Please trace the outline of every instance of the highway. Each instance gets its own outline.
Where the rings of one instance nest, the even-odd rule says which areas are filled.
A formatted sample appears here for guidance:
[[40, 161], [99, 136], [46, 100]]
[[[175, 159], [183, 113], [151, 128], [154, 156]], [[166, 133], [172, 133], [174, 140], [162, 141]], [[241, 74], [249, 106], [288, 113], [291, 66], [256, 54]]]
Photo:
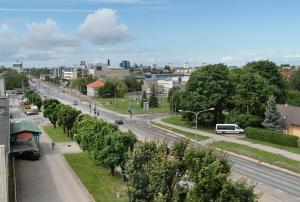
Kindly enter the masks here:
[[[228, 156], [232, 164], [232, 169], [235, 176], [244, 176], [252, 181], [256, 186], [256, 190], [266, 193], [263, 201], [300, 201], [300, 177], [294, 176], [269, 167], [246, 160], [232, 156]], [[136, 134], [141, 139], [157, 139], [162, 140], [162, 139], [171, 143], [177, 140], [177, 137], [170, 133], [151, 126], [148, 122], [154, 116], [134, 116], [132, 122], [129, 116], [124, 117], [108, 110], [97, 107], [99, 111], [99, 117], [109, 122], [113, 122], [117, 119], [121, 119], [124, 121], [124, 125], [120, 126], [120, 130], [130, 130]], [[32, 84], [30, 85], [35, 85], [41, 95], [51, 98], [55, 98], [59, 100], [63, 103], [72, 105], [74, 98], [66, 94], [57, 91], [42, 84]], [[83, 102], [79, 102], [79, 104], [75, 107], [85, 113], [89, 113], [89, 103]]]

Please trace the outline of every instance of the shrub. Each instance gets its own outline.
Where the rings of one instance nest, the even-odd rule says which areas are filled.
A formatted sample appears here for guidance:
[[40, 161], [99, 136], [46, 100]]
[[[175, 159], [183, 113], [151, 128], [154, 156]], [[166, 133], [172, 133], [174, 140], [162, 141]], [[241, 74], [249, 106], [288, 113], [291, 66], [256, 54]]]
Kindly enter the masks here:
[[250, 127], [247, 127], [245, 130], [246, 136], [247, 138], [259, 140], [267, 142], [285, 146], [297, 147], [298, 137], [290, 135], [286, 135], [282, 133], [274, 131], [263, 129], [254, 128]]
[[243, 128], [250, 127], [261, 127], [261, 123], [263, 119], [261, 117], [254, 115], [246, 114], [242, 114], [235, 112], [231, 112], [231, 113], [227, 115], [225, 119], [225, 123], [234, 124], [236, 124]]

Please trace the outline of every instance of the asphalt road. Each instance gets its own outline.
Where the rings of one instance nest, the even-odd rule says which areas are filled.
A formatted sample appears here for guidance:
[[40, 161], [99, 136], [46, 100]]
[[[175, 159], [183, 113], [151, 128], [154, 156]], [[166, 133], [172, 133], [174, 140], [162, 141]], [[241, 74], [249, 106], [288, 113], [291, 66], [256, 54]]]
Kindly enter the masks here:
[[[266, 166], [232, 156], [228, 156], [233, 165], [233, 170], [236, 175], [243, 176], [254, 181], [254, 183], [259, 191], [265, 192], [264, 201], [300, 201], [300, 178], [277, 170]], [[113, 112], [108, 111], [97, 106], [100, 118], [113, 123], [116, 119], [122, 119], [125, 124], [119, 127], [123, 130], [127, 130], [129, 129], [141, 138], [152, 139], [163, 139], [171, 143], [177, 140], [175, 136], [162, 130], [155, 128], [148, 124], [147, 120], [151, 120], [154, 116], [141, 116], [140, 118], [137, 116], [133, 116], [133, 121], [128, 117], [120, 116]], [[51, 98], [55, 98], [66, 104], [72, 105], [74, 98], [68, 95], [51, 89], [46, 86], [34, 83], [35, 87], [36, 86], [42, 96], [46, 96]], [[79, 102], [78, 106], [75, 107], [85, 113], [89, 113], [89, 103]]]

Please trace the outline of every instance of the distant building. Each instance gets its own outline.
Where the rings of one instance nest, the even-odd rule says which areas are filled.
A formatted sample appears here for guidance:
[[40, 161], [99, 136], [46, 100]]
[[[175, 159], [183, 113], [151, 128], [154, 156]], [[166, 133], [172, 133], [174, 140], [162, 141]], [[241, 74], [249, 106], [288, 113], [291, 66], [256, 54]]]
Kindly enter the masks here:
[[280, 124], [286, 134], [292, 135], [300, 137], [300, 107], [291, 106], [287, 105], [277, 105], [277, 109], [281, 115]]
[[124, 68], [125, 69], [130, 69], [131, 68], [130, 61], [125, 60], [120, 63], [120, 67]]
[[283, 68], [282, 68], [280, 72], [283, 77], [287, 80], [289, 80], [293, 73], [291, 69], [289, 67], [285, 67]]
[[17, 60], [16, 63], [13, 64], [13, 69], [16, 69], [19, 73], [23, 71], [23, 64], [21, 60]]
[[94, 78], [102, 80], [104, 80], [108, 78], [124, 78], [128, 76], [129, 75], [129, 71], [128, 69], [120, 68], [107, 68], [106, 70], [100, 71], [95, 71]]
[[77, 69], [73, 68], [64, 68], [62, 72], [63, 72], [63, 77], [61, 78], [67, 80], [71, 81], [69, 80], [74, 80], [78, 78]]
[[87, 95], [93, 97], [98, 97], [98, 89], [104, 86], [105, 82], [98, 80], [96, 81], [91, 83], [86, 86], [87, 88]]

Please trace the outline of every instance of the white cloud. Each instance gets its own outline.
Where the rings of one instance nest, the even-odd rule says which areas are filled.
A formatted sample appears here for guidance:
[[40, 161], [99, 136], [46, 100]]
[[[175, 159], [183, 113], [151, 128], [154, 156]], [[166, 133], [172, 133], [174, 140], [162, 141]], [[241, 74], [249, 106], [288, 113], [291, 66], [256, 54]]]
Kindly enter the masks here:
[[86, 18], [84, 22], [79, 27], [77, 33], [81, 38], [89, 40], [94, 43], [99, 45], [102, 44], [113, 44], [129, 40], [133, 38], [133, 35], [129, 31], [126, 25], [122, 23], [118, 25], [118, 17], [115, 10], [109, 9], [100, 9], [93, 13], [94, 14], [89, 14]]
[[290, 54], [283, 57], [285, 59], [299, 59], [300, 58], [300, 54]]
[[34, 23], [28, 24], [26, 25], [27, 29], [27, 32], [24, 37], [23, 40], [24, 45], [30, 48], [37, 49], [48, 49], [60, 47], [70, 47], [78, 45], [78, 39], [77, 39], [73, 36], [68, 36], [61, 33], [57, 24], [55, 21], [49, 18], [43, 23]]
[[6, 24], [2, 24], [0, 27], [0, 40], [7, 40], [5, 39], [9, 38], [9, 36], [11, 32], [11, 31], [7, 25]]

